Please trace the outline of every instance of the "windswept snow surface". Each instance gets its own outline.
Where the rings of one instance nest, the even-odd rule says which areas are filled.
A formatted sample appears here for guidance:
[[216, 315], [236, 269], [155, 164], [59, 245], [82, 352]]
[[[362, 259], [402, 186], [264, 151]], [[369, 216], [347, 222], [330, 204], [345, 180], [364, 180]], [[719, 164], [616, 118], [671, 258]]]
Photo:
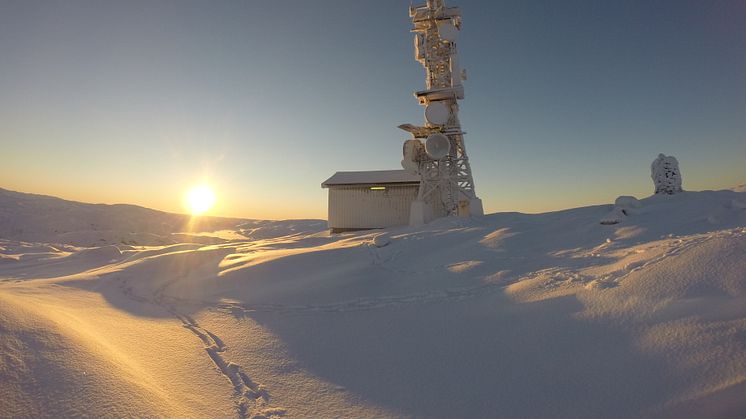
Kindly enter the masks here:
[[[45, 217], [44, 207], [28, 204], [35, 218], [5, 218], [2, 228], [35, 232], [28, 236], [3, 235], [0, 241], [0, 411], [9, 416], [336, 417], [667, 418], [690, 417], [746, 417], [746, 257], [746, 199], [746, 193], [726, 190], [657, 195], [640, 200], [640, 206], [613, 225], [599, 224], [614, 208], [612, 204], [541, 214], [500, 213], [472, 219], [441, 219], [424, 227], [328, 235], [319, 221], [241, 222], [196, 242], [193, 234], [158, 233], [170, 240], [163, 245], [126, 245], [118, 241], [95, 246], [63, 242], [65, 236], [32, 223]], [[3, 208], [15, 205], [4, 196]], [[112, 225], [106, 217], [96, 225]]]

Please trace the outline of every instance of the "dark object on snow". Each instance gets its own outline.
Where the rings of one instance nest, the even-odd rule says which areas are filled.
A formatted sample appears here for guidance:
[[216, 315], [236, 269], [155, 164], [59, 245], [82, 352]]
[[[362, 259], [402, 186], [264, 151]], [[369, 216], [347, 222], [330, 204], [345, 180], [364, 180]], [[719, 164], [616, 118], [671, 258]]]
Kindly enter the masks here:
[[667, 156], [661, 154], [651, 163], [651, 177], [655, 186], [655, 194], [667, 194], [672, 195], [683, 191], [682, 186], [682, 179], [677, 159], [672, 156]]

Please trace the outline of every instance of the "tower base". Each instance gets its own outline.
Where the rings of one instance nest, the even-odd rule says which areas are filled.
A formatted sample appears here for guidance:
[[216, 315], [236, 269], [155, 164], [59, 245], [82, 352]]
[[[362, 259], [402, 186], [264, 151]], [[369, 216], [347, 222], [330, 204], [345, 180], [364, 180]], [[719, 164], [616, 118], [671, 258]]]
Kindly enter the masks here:
[[469, 214], [472, 216], [482, 216], [484, 215], [484, 211], [482, 201], [480, 198], [474, 198], [470, 200], [469, 209]]
[[428, 209], [430, 208], [425, 201], [421, 200], [416, 200], [411, 203], [410, 210], [409, 226], [416, 227], [424, 225], [429, 219]]

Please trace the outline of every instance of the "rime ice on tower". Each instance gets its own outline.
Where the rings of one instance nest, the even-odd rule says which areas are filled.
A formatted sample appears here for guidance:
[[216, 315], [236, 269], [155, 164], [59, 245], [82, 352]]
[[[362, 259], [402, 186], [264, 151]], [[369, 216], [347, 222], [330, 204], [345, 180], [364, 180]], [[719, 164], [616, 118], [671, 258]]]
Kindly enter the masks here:
[[655, 186], [655, 194], [675, 194], [683, 191], [682, 186], [682, 180], [677, 159], [672, 156], [667, 156], [660, 154], [651, 164], [651, 177]]
[[428, 0], [425, 4], [408, 8], [415, 36], [415, 59], [424, 66], [426, 75], [425, 90], [415, 92], [415, 96], [424, 107], [425, 125], [405, 124], [398, 126], [413, 136], [404, 143], [402, 165], [404, 170], [337, 172], [320, 186], [329, 189], [328, 224], [332, 232], [338, 232], [398, 226], [408, 224], [418, 226], [440, 217], [455, 215], [463, 216], [483, 215], [482, 201], [476, 196], [472, 174], [458, 117], [458, 100], [465, 98], [462, 84], [466, 73], [459, 67], [456, 45], [461, 25], [461, 16], [458, 8], [446, 7], [443, 0]]
[[467, 74], [459, 66], [456, 45], [461, 25], [461, 14], [457, 7], [446, 7], [443, 0], [429, 0], [423, 5], [410, 7], [410, 15], [414, 27], [412, 31], [415, 35], [415, 59], [424, 66], [426, 75], [426, 90], [414, 92], [421, 106], [425, 106], [425, 126], [406, 124], [398, 126], [413, 136], [404, 143], [402, 166], [412, 173], [422, 177], [417, 199], [412, 203], [410, 213], [410, 224], [419, 225], [441, 215], [483, 215], [482, 201], [476, 196], [473, 179], [458, 116], [458, 100], [465, 98], [462, 82]]

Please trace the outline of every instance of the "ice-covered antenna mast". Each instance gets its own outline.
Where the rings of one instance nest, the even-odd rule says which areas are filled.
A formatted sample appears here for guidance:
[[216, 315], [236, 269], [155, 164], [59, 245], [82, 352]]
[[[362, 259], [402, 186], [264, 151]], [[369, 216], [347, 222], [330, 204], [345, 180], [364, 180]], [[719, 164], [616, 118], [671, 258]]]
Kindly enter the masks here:
[[458, 117], [458, 101], [464, 98], [463, 82], [466, 72], [459, 67], [456, 45], [461, 25], [461, 14], [457, 7], [446, 7], [443, 0], [428, 0], [424, 5], [410, 6], [409, 13], [414, 27], [412, 31], [415, 35], [415, 59], [424, 66], [426, 75], [426, 89], [414, 93], [420, 104], [425, 106], [425, 126], [403, 124], [400, 128], [411, 133], [414, 138], [405, 142], [402, 165], [406, 169], [420, 174], [422, 178], [418, 197], [411, 209], [411, 224], [422, 224], [432, 217], [432, 211], [449, 215], [483, 215], [481, 200], [476, 196], [472, 174]]

